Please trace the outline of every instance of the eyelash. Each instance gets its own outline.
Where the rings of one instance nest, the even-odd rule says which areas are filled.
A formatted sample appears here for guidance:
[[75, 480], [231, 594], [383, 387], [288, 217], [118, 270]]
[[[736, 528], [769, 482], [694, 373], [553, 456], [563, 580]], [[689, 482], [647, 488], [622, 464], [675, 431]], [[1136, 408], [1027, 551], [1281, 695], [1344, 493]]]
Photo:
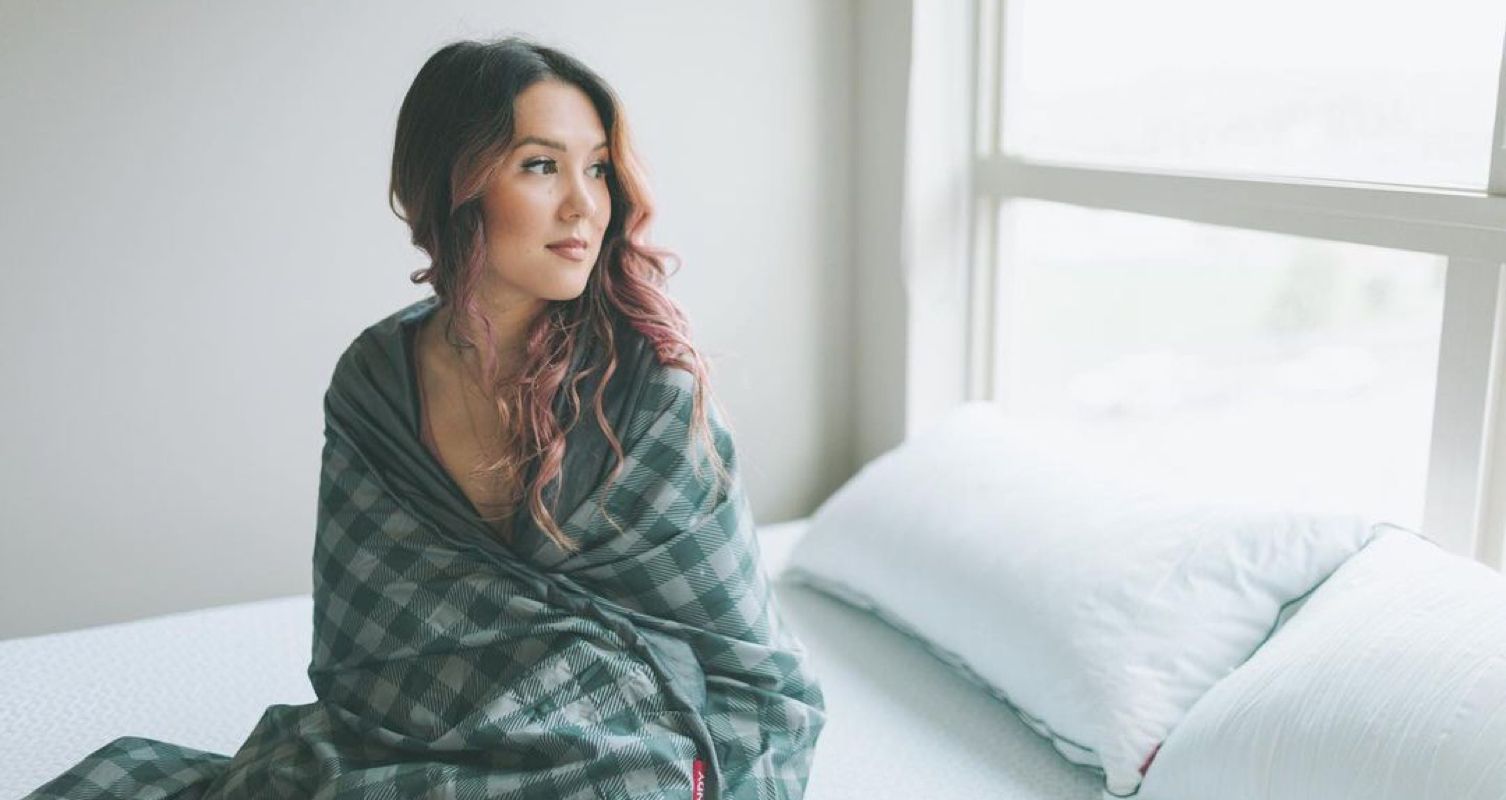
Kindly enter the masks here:
[[[555, 160], [546, 158], [536, 158], [524, 163], [522, 167], [525, 171], [531, 171], [533, 167], [548, 165], [555, 166]], [[599, 161], [590, 166], [601, 168], [601, 173], [598, 177], [604, 178], [611, 172], [611, 166], [609, 162], [603, 161]], [[550, 173], [535, 173], [538, 174], [552, 174]]]

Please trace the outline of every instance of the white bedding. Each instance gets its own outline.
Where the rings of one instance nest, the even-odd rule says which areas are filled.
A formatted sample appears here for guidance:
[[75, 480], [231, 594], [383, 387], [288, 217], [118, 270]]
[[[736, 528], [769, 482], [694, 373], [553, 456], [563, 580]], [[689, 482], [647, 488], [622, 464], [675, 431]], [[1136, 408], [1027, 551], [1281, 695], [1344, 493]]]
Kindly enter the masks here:
[[97, 748], [122, 735], [138, 735], [226, 754], [236, 751], [269, 704], [303, 704], [316, 698], [304, 672], [310, 656], [312, 599], [308, 596], [295, 596], [162, 616], [133, 622], [0, 642], [0, 758], [0, 798], [18, 798], [51, 779]]
[[1222, 800], [1501, 800], [1506, 797], [1506, 579], [1486, 566], [1450, 553], [1410, 532], [1394, 528], [1354, 556], [1310, 596], [1303, 608], [1259, 652], [1203, 696], [1165, 742], [1141, 789], [1141, 800], [1200, 800], [1215, 795]]
[[[0, 798], [20, 797], [119, 735], [139, 735], [226, 754], [234, 753], [269, 704], [302, 704], [315, 699], [305, 675], [311, 631], [311, 598], [297, 596], [169, 615], [135, 622], [0, 642], [0, 726], [6, 746], [0, 748]], [[826, 694], [829, 719], [818, 748], [807, 795], [808, 800], [849, 800], [890, 797], [985, 797], [1003, 800], [1074, 800], [1100, 797], [1101, 775], [1069, 764], [1004, 706], [945, 666], [918, 644], [871, 617], [806, 587], [776, 583], [781, 612], [808, 648]], [[804, 520], [761, 528], [760, 539], [765, 566], [776, 576], [806, 524]]]
[[783, 572], [784, 578], [851, 601], [934, 646], [939, 657], [977, 675], [1071, 762], [1102, 768], [1108, 795], [1131, 797], [1156, 749], [1201, 695], [1250, 656], [1270, 634], [1285, 604], [1303, 596], [1373, 537], [1372, 521], [1355, 515], [1201, 501], [1175, 489], [1103, 466], [1093, 449], [1064, 447], [1060, 438], [1002, 414], [995, 403], [963, 403], [866, 465], [817, 508]]

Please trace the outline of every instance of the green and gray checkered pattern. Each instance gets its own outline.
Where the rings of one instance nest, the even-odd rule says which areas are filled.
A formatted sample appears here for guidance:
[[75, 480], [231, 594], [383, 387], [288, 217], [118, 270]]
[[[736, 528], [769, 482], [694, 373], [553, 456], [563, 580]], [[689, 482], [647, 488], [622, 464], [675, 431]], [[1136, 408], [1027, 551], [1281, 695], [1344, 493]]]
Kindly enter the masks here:
[[[315, 631], [309, 675], [319, 700], [305, 706], [270, 706], [233, 758], [137, 738], [118, 738], [33, 794], [39, 798], [568, 798], [572, 800], [692, 798], [692, 760], [705, 761], [706, 798], [759, 800], [802, 797], [825, 716], [822, 692], [800, 644], [784, 623], [762, 570], [731, 437], [712, 410], [713, 432], [734, 480], [721, 488], [704, 461], [698, 476], [690, 465], [691, 376], [649, 360], [625, 415], [625, 468], [610, 488], [593, 469], [590, 489], [564, 518], [564, 529], [583, 548], [567, 554], [531, 525], [511, 545], [445, 524], [464, 517], [455, 487], [436, 489], [434, 468], [400, 413], [384, 420], [379, 399], [328, 403], [315, 554]], [[626, 533], [604, 522], [603, 509]]]

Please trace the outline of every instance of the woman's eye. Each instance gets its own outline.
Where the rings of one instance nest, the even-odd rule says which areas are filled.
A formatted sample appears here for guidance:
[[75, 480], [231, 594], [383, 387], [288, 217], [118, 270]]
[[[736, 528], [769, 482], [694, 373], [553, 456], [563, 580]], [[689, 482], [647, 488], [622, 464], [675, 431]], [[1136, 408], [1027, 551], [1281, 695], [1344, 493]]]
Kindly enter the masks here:
[[556, 170], [555, 162], [551, 159], [535, 159], [527, 162], [523, 166], [524, 170], [532, 172], [536, 174], [553, 174]]
[[[540, 158], [523, 163], [523, 170], [541, 175], [554, 174], [558, 171], [557, 163], [552, 159]], [[588, 174], [595, 178], [605, 177], [610, 171], [610, 164], [606, 162], [598, 162], [588, 167]]]

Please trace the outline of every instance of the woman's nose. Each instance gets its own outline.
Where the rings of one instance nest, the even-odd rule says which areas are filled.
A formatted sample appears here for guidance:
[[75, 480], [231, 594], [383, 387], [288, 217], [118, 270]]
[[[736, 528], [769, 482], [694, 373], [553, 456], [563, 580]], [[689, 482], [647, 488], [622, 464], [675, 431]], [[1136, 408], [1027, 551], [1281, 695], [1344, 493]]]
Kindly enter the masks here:
[[565, 200], [563, 212], [567, 218], [578, 216], [588, 217], [593, 216], [596, 210], [596, 201], [592, 196], [585, 178], [579, 176], [570, 182], [568, 194]]

